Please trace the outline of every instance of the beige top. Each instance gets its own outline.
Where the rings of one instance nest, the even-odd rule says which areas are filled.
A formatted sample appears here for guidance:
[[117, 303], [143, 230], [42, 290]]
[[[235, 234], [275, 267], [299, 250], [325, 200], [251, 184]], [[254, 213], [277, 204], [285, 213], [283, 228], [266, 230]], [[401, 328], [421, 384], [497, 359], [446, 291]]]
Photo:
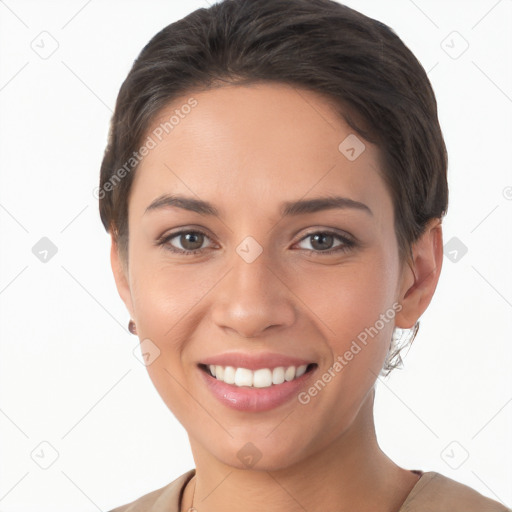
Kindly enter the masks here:
[[[512, 509], [506, 507], [498, 502], [485, 497], [476, 491], [469, 487], [435, 472], [427, 472], [422, 474], [398, 512], [512, 512]], [[182, 493], [187, 483], [195, 475], [195, 468], [185, 473], [169, 484], [146, 495], [129, 504], [114, 509], [109, 512], [180, 512]]]

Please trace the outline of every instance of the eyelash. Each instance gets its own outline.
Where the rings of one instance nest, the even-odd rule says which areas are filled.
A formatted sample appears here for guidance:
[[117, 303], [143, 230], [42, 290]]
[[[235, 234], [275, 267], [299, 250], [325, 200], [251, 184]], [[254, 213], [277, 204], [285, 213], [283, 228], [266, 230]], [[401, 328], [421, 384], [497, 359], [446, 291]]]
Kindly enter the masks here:
[[[335, 232], [327, 230], [316, 230], [308, 233], [296, 243], [301, 242], [309, 237], [317, 234], [330, 235], [342, 242], [344, 244], [331, 249], [325, 250], [324, 251], [308, 249], [301, 249], [312, 253], [313, 255], [318, 256], [336, 253], [342, 253], [347, 252], [357, 244], [354, 241]], [[200, 234], [208, 238], [210, 238], [206, 233], [198, 229], [192, 230], [183, 230], [178, 232], [172, 233], [157, 240], [157, 246], [166, 246], [165, 249], [174, 253], [184, 255], [192, 255], [197, 254], [203, 251], [203, 249], [190, 250], [178, 249], [169, 244], [170, 240], [184, 234]]]

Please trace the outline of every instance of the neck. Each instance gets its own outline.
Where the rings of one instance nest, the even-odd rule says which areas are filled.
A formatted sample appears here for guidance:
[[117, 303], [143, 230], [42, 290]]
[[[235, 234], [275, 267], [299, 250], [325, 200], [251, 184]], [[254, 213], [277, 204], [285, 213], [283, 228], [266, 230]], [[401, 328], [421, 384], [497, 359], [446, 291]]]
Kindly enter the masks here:
[[264, 507], [267, 512], [296, 511], [329, 509], [344, 512], [356, 510], [371, 510], [377, 512], [397, 512], [418, 479], [417, 475], [398, 467], [381, 451], [376, 439], [373, 417], [373, 404], [374, 393], [372, 389], [352, 425], [325, 447], [291, 465], [277, 468], [241, 469], [224, 464], [190, 439], [196, 465], [196, 476], [191, 480], [184, 493], [182, 510], [187, 511], [192, 505], [202, 512], [215, 512], [238, 509], [247, 512], [259, 512]]

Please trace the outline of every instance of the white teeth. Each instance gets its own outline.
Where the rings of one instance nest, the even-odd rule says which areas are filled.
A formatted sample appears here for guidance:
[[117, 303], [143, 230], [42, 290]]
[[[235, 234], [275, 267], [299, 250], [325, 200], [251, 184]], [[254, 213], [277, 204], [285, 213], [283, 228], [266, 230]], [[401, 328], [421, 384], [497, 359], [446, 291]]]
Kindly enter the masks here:
[[286, 381], [288, 382], [303, 375], [306, 371], [308, 365], [302, 365], [296, 368], [295, 366], [283, 367], [277, 367], [273, 369], [264, 368], [253, 371], [242, 367], [238, 368], [230, 366], [225, 367], [217, 365], [209, 365], [210, 372], [217, 380], [221, 380], [228, 384], [233, 384], [237, 386], [244, 386], [260, 388], [268, 387], [281, 384]]
[[278, 367], [273, 369], [272, 376], [272, 383], [275, 384], [280, 384], [284, 382], [285, 378], [285, 371], [283, 367]]
[[235, 368], [230, 366], [224, 368], [224, 374], [223, 379], [225, 383], [231, 384], [235, 384]]
[[296, 377], [300, 377], [301, 376], [306, 372], [307, 366], [308, 365], [303, 365], [298, 367], [296, 373]]
[[253, 382], [253, 373], [251, 370], [243, 368], [237, 368], [235, 372], [235, 386], [252, 386]]
[[259, 369], [253, 372], [253, 386], [259, 388], [268, 387], [272, 385], [272, 373], [270, 369], [264, 368], [266, 369]]
[[290, 381], [294, 379], [296, 370], [295, 367], [291, 366], [287, 368], [284, 375], [286, 381]]

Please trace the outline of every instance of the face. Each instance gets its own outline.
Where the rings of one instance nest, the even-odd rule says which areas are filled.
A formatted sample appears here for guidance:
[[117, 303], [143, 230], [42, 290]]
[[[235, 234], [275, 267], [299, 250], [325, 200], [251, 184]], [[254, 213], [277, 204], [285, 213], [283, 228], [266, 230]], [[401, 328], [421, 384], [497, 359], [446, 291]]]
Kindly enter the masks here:
[[[394, 326], [400, 318], [400, 302], [409, 284], [399, 263], [391, 197], [381, 176], [378, 148], [356, 136], [322, 96], [279, 83], [248, 86], [230, 86], [191, 95], [198, 102], [160, 142], [148, 152], [136, 172], [129, 201], [129, 265], [125, 278], [117, 276], [118, 288], [150, 353], [147, 370], [162, 399], [188, 432], [193, 448], [228, 465], [244, 467], [239, 451], [250, 441], [262, 457], [258, 467], [277, 468], [297, 462], [320, 450], [350, 428], [373, 387], [386, 355]], [[220, 383], [199, 365], [213, 361], [220, 365], [270, 370], [258, 373], [263, 383], [270, 373], [279, 381], [281, 372], [273, 367], [308, 364], [306, 373], [296, 379], [258, 389]], [[161, 112], [148, 134], [156, 129], [191, 98], [186, 95]], [[197, 201], [179, 204], [161, 198], [168, 195]], [[319, 200], [335, 197], [343, 198], [327, 207]], [[254, 376], [240, 371], [237, 378]]]

